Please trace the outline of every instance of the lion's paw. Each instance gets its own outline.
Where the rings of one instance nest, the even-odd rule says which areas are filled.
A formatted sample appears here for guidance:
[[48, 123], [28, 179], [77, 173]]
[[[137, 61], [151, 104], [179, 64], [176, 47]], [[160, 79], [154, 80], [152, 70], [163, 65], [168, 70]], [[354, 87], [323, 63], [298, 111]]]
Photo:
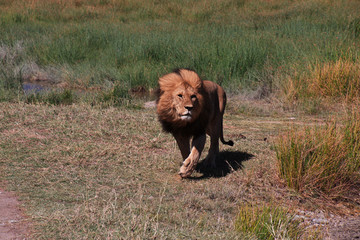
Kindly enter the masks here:
[[186, 167], [184, 163], [183, 167], [182, 165], [179, 172], [179, 175], [183, 178], [189, 177], [192, 173], [194, 170], [195, 169], [193, 165], [190, 165], [189, 167], [189, 163]]

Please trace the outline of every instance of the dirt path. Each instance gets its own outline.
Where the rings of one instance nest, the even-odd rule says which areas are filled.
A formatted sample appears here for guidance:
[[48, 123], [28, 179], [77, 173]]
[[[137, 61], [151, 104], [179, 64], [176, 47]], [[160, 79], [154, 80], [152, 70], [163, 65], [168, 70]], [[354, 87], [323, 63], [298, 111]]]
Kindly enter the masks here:
[[0, 239], [3, 240], [23, 239], [27, 239], [28, 231], [28, 225], [19, 207], [19, 203], [14, 195], [10, 194], [12, 193], [5, 192], [0, 188]]

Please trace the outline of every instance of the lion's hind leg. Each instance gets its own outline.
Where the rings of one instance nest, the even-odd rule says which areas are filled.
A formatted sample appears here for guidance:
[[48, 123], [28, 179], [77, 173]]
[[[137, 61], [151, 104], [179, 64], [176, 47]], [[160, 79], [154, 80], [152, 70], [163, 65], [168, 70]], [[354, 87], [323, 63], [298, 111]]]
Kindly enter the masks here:
[[219, 152], [219, 140], [221, 133], [220, 128], [218, 127], [222, 120], [221, 118], [217, 118], [212, 121], [212, 123], [208, 126], [207, 133], [210, 137], [211, 141], [209, 150], [208, 154], [203, 163], [204, 168], [216, 168], [216, 158]]
[[216, 158], [219, 152], [219, 136], [216, 134], [214, 134], [210, 136], [211, 138], [210, 148], [207, 156], [204, 161], [203, 165], [207, 168], [216, 168]]

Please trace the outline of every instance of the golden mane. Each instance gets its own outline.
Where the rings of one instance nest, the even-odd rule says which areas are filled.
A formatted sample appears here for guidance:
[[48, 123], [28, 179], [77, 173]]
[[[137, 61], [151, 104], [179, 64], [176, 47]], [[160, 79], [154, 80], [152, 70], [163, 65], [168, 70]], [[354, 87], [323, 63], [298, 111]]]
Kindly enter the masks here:
[[198, 74], [193, 71], [185, 69], [177, 69], [179, 70], [174, 70], [174, 72], [170, 73], [159, 78], [159, 82], [160, 90], [166, 92], [164, 91], [169, 91], [173, 90], [178, 86], [185, 83], [190, 85], [192, 87], [197, 90], [201, 89], [202, 85], [202, 81], [198, 75]]

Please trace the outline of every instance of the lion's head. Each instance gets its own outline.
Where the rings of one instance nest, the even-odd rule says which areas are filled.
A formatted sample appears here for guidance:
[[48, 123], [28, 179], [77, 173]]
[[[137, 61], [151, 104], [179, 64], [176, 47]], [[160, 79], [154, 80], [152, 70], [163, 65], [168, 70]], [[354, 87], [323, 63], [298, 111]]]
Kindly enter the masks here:
[[203, 83], [199, 76], [193, 71], [185, 69], [179, 69], [162, 77], [159, 80], [160, 93], [157, 102], [157, 111], [160, 121], [162, 121], [173, 124], [179, 127], [184, 126], [197, 120], [201, 113], [204, 105], [203, 87]]

